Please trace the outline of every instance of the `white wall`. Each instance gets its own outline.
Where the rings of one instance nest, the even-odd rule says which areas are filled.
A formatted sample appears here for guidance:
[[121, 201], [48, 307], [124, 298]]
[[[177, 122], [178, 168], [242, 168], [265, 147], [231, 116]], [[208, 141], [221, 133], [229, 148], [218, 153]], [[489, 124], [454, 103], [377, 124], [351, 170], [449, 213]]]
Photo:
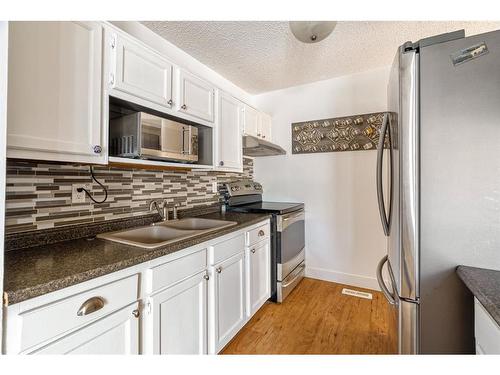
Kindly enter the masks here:
[[256, 104], [258, 108], [271, 114], [273, 118], [273, 140], [287, 150], [287, 155], [255, 159], [255, 179], [264, 185], [264, 200], [291, 201], [305, 202], [306, 211], [306, 250], [307, 276], [362, 287], [378, 289], [375, 274], [376, 265], [386, 252], [386, 242], [379, 219], [375, 181], [376, 151], [364, 151], [291, 155], [291, 123], [319, 119], [383, 111], [387, 110], [386, 93], [389, 71], [388, 67], [357, 74], [271, 92], [256, 96]]

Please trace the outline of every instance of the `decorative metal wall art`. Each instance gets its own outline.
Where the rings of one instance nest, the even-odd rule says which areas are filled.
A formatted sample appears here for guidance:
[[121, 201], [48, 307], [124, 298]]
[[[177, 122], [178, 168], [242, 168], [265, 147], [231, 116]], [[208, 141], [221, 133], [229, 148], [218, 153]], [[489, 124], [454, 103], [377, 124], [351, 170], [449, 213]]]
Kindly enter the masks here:
[[[382, 123], [385, 112], [373, 113], [349, 116], [296, 123], [292, 123], [292, 153], [295, 154], [329, 152], [350, 151], [376, 150], [378, 144]], [[384, 147], [387, 147], [388, 140], [386, 139]]]

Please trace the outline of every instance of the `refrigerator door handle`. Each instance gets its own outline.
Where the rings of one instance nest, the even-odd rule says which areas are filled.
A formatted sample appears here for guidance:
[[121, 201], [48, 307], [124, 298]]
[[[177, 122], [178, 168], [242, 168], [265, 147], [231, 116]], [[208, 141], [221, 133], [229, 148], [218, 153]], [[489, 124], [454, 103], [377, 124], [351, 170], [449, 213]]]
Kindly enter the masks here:
[[392, 288], [393, 290], [392, 294], [389, 289], [385, 284], [384, 279], [383, 281], [382, 271], [384, 264], [388, 262], [388, 255], [385, 255], [378, 264], [376, 272], [377, 280], [381, 290], [384, 295], [388, 301], [392, 305], [396, 305], [397, 303], [395, 296], [396, 291], [394, 287], [395, 283], [394, 282], [394, 277], [391, 269], [388, 264], [388, 270], [393, 286]]
[[[392, 197], [392, 178], [393, 180], [392, 171], [392, 144], [390, 147], [390, 158], [391, 156], [390, 165], [390, 192], [391, 198], [389, 202], [389, 213], [387, 216], [384, 198], [383, 183], [382, 179], [383, 175], [383, 160], [385, 136], [389, 128], [389, 114], [385, 112], [383, 119], [377, 151], [377, 169], [376, 174], [377, 194], [379, 210], [381, 221], [385, 236], [389, 236], [390, 214], [391, 214], [390, 210]], [[390, 139], [390, 129], [389, 131], [389, 141]]]

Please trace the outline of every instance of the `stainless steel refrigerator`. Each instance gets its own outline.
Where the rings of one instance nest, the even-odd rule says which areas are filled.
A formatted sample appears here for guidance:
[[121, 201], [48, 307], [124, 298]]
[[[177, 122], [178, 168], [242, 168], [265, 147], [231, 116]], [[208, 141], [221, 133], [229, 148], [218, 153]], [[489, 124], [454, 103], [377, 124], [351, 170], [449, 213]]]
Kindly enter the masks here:
[[[406, 43], [398, 49], [393, 65], [388, 88], [388, 111], [382, 127], [377, 160], [377, 188], [383, 229], [388, 239], [387, 256], [378, 264], [377, 275], [381, 288], [397, 314], [393, 329], [397, 330], [399, 353], [474, 353], [473, 298], [457, 276], [455, 270], [459, 264], [500, 270], [500, 30], [465, 38], [463, 30], [422, 40], [416, 43]], [[381, 276], [384, 263], [388, 271], [387, 281]]]

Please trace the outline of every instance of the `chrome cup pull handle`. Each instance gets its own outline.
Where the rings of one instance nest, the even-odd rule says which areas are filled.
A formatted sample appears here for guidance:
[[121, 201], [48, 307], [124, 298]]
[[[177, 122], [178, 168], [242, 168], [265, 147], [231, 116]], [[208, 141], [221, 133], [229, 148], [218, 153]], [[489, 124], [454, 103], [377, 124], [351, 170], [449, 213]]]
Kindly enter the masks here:
[[103, 308], [105, 304], [105, 300], [101, 297], [93, 297], [82, 303], [84, 304], [82, 304], [77, 312], [77, 316], [85, 316], [97, 311]]

